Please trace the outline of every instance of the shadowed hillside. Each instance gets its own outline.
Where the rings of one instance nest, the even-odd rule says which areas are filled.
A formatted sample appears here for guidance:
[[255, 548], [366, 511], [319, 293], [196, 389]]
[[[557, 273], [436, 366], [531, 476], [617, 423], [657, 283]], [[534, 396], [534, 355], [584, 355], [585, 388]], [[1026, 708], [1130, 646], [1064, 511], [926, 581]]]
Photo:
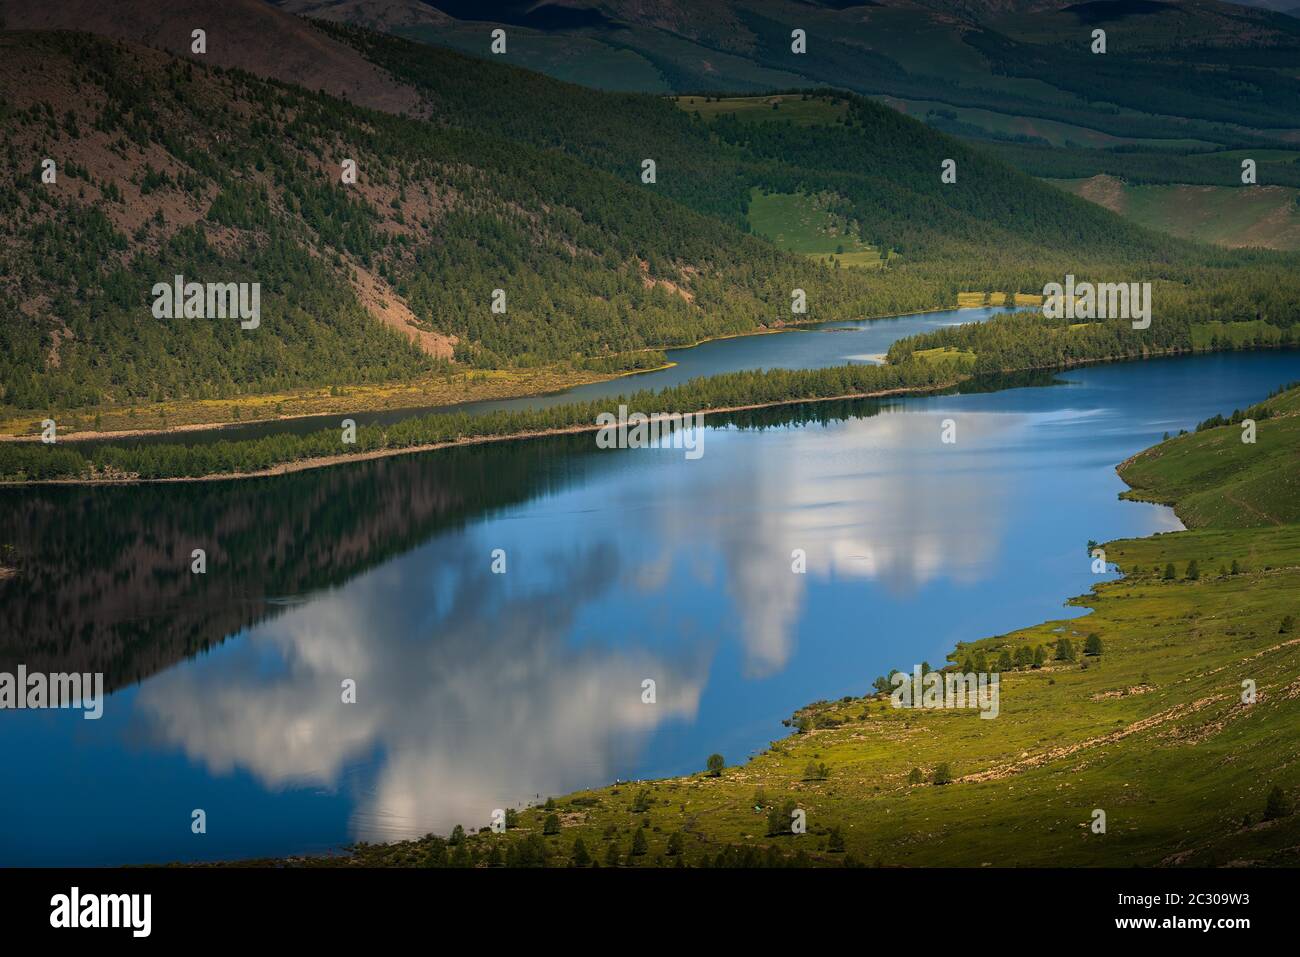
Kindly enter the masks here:
[[[75, 30], [154, 47], [210, 65], [247, 70], [256, 75], [344, 97], [357, 104], [391, 112], [419, 112], [420, 104], [416, 93], [357, 56], [354, 51], [327, 38], [300, 19], [284, 13], [259, 0], [169, 0], [165, 4], [143, 0], [67, 0], [34, 4], [16, 0], [0, 0], [0, 24], [11, 30]], [[206, 32], [206, 53], [194, 54], [192, 32], [198, 28]]]
[[[175, 486], [143, 496], [131, 488], [0, 490], [0, 538], [12, 574], [0, 578], [0, 670], [12, 672], [18, 663], [46, 672], [103, 672], [108, 690], [141, 680], [279, 612], [313, 592], [341, 584], [443, 532], [507, 506], [562, 488], [576, 472], [595, 465], [590, 441], [552, 441], [449, 450], [436, 456], [372, 462], [259, 482]], [[208, 572], [191, 573], [191, 550], [204, 548]]]
[[[974, 0], [874, 0], [870, 3], [804, 2], [797, 0], [708, 0], [698, 3], [566, 3], [567, 17], [550, 17], [556, 6], [505, 2], [469, 4], [368, 0], [363, 8], [321, 0], [293, 0], [283, 6], [306, 16], [353, 23], [497, 62], [507, 62], [599, 89], [692, 94], [755, 94], [817, 85], [863, 93], [936, 129], [990, 149], [1022, 170], [1057, 180], [1113, 174], [1128, 184], [1213, 185], [1242, 189], [1239, 149], [1268, 163], [1258, 182], [1267, 186], [1296, 186], [1300, 165], [1295, 130], [1300, 127], [1300, 23], [1270, 2], [1246, 6], [1214, 0]], [[1184, 220], [1176, 190], [1112, 209], [1144, 226], [1207, 243], [1293, 249], [1296, 208], [1263, 208], [1264, 196], [1241, 197], [1232, 235]], [[488, 54], [489, 30], [507, 28], [511, 44], [505, 55]], [[791, 50], [791, 32], [804, 31], [806, 53]], [[1093, 30], [1105, 31], [1105, 55], [1093, 51]]]

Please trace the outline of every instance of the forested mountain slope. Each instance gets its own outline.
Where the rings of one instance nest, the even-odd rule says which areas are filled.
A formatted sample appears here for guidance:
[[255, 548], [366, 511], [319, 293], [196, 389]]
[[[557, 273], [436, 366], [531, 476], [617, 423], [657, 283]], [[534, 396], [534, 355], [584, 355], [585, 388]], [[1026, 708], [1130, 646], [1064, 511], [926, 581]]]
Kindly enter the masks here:
[[[624, 183], [551, 151], [355, 107], [333, 98], [237, 73], [210, 70], [152, 51], [74, 34], [11, 33], [0, 36], [0, 71], [11, 96], [0, 108], [0, 147], [12, 188], [2, 190], [0, 387], [9, 406], [42, 409], [175, 396], [222, 396], [303, 384], [381, 381], [434, 370], [456, 342], [459, 359], [482, 365], [521, 364], [626, 351], [743, 330], [789, 316], [790, 289], [806, 288], [815, 313], [831, 318], [860, 308], [860, 280], [779, 252], [771, 245], [657, 195], [627, 176]], [[263, 319], [254, 331], [229, 320], [159, 320], [150, 314], [152, 284], [178, 275], [201, 282], [261, 282]], [[357, 184], [340, 183], [343, 159], [357, 162]], [[493, 289], [508, 290], [507, 313], [491, 311]], [[45, 158], [55, 160], [56, 182], [42, 181]]]
[[[411, 0], [370, 0], [363, 5], [322, 0], [281, 0], [280, 6], [316, 18], [357, 23], [488, 58], [489, 30], [500, 25], [512, 37], [508, 58], [519, 65], [602, 88], [691, 93], [760, 91], [782, 86], [827, 85], [860, 92], [1054, 119], [1126, 137], [1189, 136], [1188, 120], [1200, 120], [1196, 135], [1215, 135], [1212, 123], [1280, 128], [1296, 125], [1295, 66], [1300, 60], [1300, 23], [1279, 13], [1212, 0], [1084, 0], [990, 0], [956, 3], [945, 0], [877, 0], [863, 4], [793, 0], [663, 0], [649, 5], [638, 0], [536, 4], [502, 0], [428, 0], [423, 18]], [[1098, 57], [1089, 50], [1094, 28], [1107, 31], [1107, 54]], [[806, 53], [791, 49], [791, 32], [805, 31]]]
[[[727, 112], [728, 100], [713, 98], [711, 115], [699, 108], [709, 97], [670, 98], [602, 92], [565, 83], [491, 59], [485, 61], [383, 35], [327, 23], [323, 28], [425, 94], [436, 122], [500, 132], [510, 138], [564, 153], [619, 176], [633, 175], [643, 156], [657, 162], [656, 190], [698, 210], [746, 228], [754, 189], [783, 194], [828, 195], [837, 214], [857, 228], [859, 239], [889, 259], [889, 266], [868, 289], [868, 315], [953, 304], [961, 289], [1040, 292], [1044, 283], [1065, 275], [1104, 272], [1106, 277], [1174, 281], [1181, 285], [1224, 282], [1224, 271], [1287, 269], [1296, 260], [1267, 254], [1226, 254], [1149, 231], [1017, 171], [986, 153], [863, 97], [840, 91], [795, 91], [796, 108], [813, 99], [824, 107], [799, 113], [781, 108]], [[954, 160], [955, 182], [943, 181], [943, 161]]]
[[[950, 138], [862, 97], [822, 92], [844, 109], [835, 122], [813, 125], [778, 122], [744, 122], [727, 116], [707, 123], [674, 106], [672, 100], [635, 94], [610, 94], [556, 81], [527, 70], [364, 31], [325, 24], [326, 31], [355, 45], [374, 61], [421, 91], [429, 100], [435, 122], [478, 129], [565, 153], [625, 177], [646, 157], [657, 161], [659, 191], [699, 210], [742, 224], [751, 186], [784, 192], [823, 188], [845, 195], [869, 238], [908, 255], [1008, 248], [1020, 256], [1048, 242], [1073, 248], [1080, 255], [1159, 255], [1164, 242], [1084, 203], [1075, 202]], [[941, 182], [942, 160], [957, 161], [956, 183]]]
[[[856, 91], [939, 130], [991, 150], [1021, 170], [1042, 176], [1145, 227], [1219, 246], [1294, 249], [1300, 244], [1300, 208], [1293, 192], [1300, 169], [1295, 130], [1300, 127], [1300, 21], [1277, 12], [1212, 0], [875, 0], [867, 4], [808, 0], [580, 1], [559, 6], [500, 0], [463, 3], [452, 0], [282, 0], [282, 8], [323, 20], [357, 24], [497, 62], [504, 61], [594, 88], [697, 95], [748, 94], [816, 86]], [[505, 29], [510, 48], [496, 56], [489, 52], [491, 30]], [[1258, 185], [1242, 183], [1242, 158], [1260, 162]], [[1104, 34], [1105, 50], [1096, 49], [1094, 32]], [[1102, 174], [1122, 178], [1119, 183], [1090, 179]], [[797, 30], [803, 52], [791, 48]]]
[[[1132, 222], [1180, 237], [1227, 247], [1295, 248], [1300, 230], [1300, 207], [1292, 203], [1300, 162], [1290, 131], [1300, 125], [1300, 25], [1290, 19], [1207, 0], [1178, 4], [980, 4], [942, 11], [899, 2], [837, 10], [774, 1], [756, 4], [711, 3], [687, 11], [673, 4], [656, 4], [654, 15], [634, 6], [600, 5], [612, 20], [599, 26], [544, 22], [540, 11], [515, 4], [456, 5], [435, 24], [385, 23], [380, 28], [430, 44], [424, 51], [363, 34], [362, 49], [395, 73], [418, 84], [463, 122], [506, 123], [535, 97], [552, 99], [535, 84], [500, 84], [501, 97], [471, 79], [461, 94], [492, 105], [477, 114], [455, 108], [456, 91], [446, 94], [448, 70], [500, 80], [444, 54], [441, 48], [456, 48], [485, 63], [526, 66], [594, 88], [621, 89], [624, 76], [589, 47], [601, 43], [627, 54], [655, 49], [654, 66], [673, 81], [642, 84], [641, 90], [687, 90], [694, 99], [717, 103], [716, 94], [833, 86], [872, 95], [872, 100], [962, 140], [1017, 167], [1096, 202], [1095, 191], [1062, 180], [1114, 172], [1126, 201], [1100, 203]], [[885, 164], [875, 162], [879, 147], [895, 130], [867, 110], [868, 100], [852, 96], [840, 116], [867, 136], [846, 141], [850, 151], [870, 142], [871, 164], [856, 154], [836, 171], [888, 182], [890, 192], [932, 186], [930, 153], [918, 158], [904, 146]], [[748, 197], [737, 169], [705, 176], [691, 151], [676, 166], [691, 175], [662, 189], [714, 214], [735, 216]], [[838, 129], [816, 124], [802, 131], [785, 131], [776, 158], [805, 168], [806, 161], [788, 148], [796, 136], [813, 156], [836, 155]], [[611, 144], [606, 129], [584, 130], [576, 123], [563, 134], [553, 125], [551, 139], [590, 155]], [[1230, 210], [1227, 215], [1195, 214], [1204, 190], [1127, 191], [1141, 183], [1215, 185], [1205, 201]], [[1024, 212], [981, 183], [996, 226]], [[333, 21], [352, 18], [352, 7], [301, 3], [294, 8]], [[649, 38], [669, 34], [710, 46], [704, 52], [662, 48]], [[510, 46], [502, 55], [489, 55], [489, 29], [497, 19], [504, 23]], [[527, 125], [558, 124], [555, 109], [524, 116], [511, 135], [527, 136]], [[787, 43], [792, 27], [806, 30], [812, 54], [792, 54]], [[1242, 188], [1242, 161], [1248, 157], [1259, 163], [1258, 185]], [[727, 69], [732, 56], [748, 57], [763, 80]], [[1098, 56], [1088, 48], [1092, 29], [1107, 30], [1108, 51]], [[925, 202], [908, 197], [914, 220], [929, 218]], [[743, 142], [755, 162], [769, 154], [751, 137]], [[744, 124], [747, 134], [780, 128], [765, 122]], [[738, 139], [724, 123], [713, 131], [731, 143]], [[678, 75], [698, 58], [701, 65], [694, 79]], [[640, 109], [630, 109], [628, 119], [645, 119]], [[1059, 224], [1049, 215], [1044, 233]]]

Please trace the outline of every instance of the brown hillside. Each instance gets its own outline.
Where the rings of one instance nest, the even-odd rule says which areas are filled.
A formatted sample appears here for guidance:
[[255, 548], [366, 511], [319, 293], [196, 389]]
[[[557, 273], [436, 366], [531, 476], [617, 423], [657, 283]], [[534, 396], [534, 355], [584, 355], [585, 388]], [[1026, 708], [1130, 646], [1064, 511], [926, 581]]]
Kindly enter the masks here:
[[[421, 108], [418, 94], [363, 58], [356, 51], [321, 34], [306, 21], [257, 0], [169, 0], [165, 4], [143, 0], [59, 0], [35, 4], [20, 0], [0, 0], [0, 16], [8, 30], [77, 30], [160, 48], [210, 65], [242, 69], [261, 76], [323, 91], [386, 112], [419, 114]], [[202, 56], [191, 54], [192, 30], [206, 30], [207, 52]]]
[[[108, 100], [104, 90], [79, 73], [76, 63], [51, 54], [45, 34], [0, 34], [0, 87], [11, 94], [7, 104], [18, 112], [0, 125], [0, 142], [9, 142], [24, 157], [56, 157], [62, 173], [44, 193], [54, 204], [31, 206], [22, 217], [51, 221], [65, 216], [63, 203], [99, 209], [126, 241], [113, 256], [124, 266], [138, 252], [155, 252], [182, 228], [198, 226], [212, 246], [235, 257], [246, 244], [265, 242], [261, 233], [211, 223], [206, 215], [220, 188], [212, 182], [183, 186], [194, 171], [156, 141], [141, 145], [101, 126]], [[325, 247], [310, 229], [302, 229], [312, 255], [338, 256], [360, 307], [377, 322], [402, 334], [429, 355], [450, 359], [457, 340], [428, 328], [383, 278], [343, 251]], [[379, 230], [424, 242], [447, 209], [458, 201], [453, 192], [437, 182], [422, 183], [398, 209], [393, 205], [400, 195], [395, 184], [365, 181], [357, 185], [355, 195], [376, 210]], [[58, 290], [12, 276], [0, 278], [0, 289], [15, 283], [24, 313], [52, 326], [47, 362], [52, 369], [60, 366], [62, 344], [73, 337], [49, 307]], [[230, 118], [252, 116], [258, 108], [233, 76], [198, 72], [194, 78], [200, 99]], [[211, 129], [171, 103], [156, 104], [189, 142], [217, 147], [231, 133]], [[161, 75], [174, 61], [166, 52], [127, 44], [133, 70]], [[0, 226], [0, 262], [11, 253], [17, 261], [29, 261], [37, 254], [20, 232]], [[296, 219], [270, 174], [251, 170], [239, 176], [268, 190], [275, 213], [290, 220]], [[62, 119], [62, 126], [31, 122], [27, 111], [44, 107]], [[304, 159], [319, 170], [322, 179], [336, 178], [338, 169], [305, 152]], [[357, 157], [363, 166], [372, 164], [359, 143], [339, 150]], [[146, 187], [146, 176], [162, 176], [161, 185]], [[69, 162], [85, 171], [72, 176]]]

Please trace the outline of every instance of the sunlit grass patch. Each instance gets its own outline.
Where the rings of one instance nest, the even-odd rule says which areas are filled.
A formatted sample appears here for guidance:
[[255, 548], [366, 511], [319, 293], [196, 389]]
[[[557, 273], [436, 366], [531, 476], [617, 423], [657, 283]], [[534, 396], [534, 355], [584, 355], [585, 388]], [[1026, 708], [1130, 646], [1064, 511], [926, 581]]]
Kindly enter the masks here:
[[1039, 294], [1018, 292], [1012, 293], [1005, 291], [978, 292], [974, 291], [962, 291], [957, 294], [958, 308], [973, 308], [987, 306], [1037, 306], [1042, 304], [1043, 296]]
[[919, 350], [912, 354], [915, 359], [928, 362], [955, 362], [963, 369], [971, 367], [975, 364], [977, 357], [974, 352], [958, 349], [954, 347], [940, 347], [931, 349]]

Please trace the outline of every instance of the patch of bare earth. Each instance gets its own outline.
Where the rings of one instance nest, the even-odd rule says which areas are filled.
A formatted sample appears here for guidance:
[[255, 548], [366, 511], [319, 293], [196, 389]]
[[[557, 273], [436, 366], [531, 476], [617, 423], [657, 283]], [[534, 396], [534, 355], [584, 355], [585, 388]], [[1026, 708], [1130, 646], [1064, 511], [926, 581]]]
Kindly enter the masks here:
[[[211, 197], [203, 194], [192, 195], [174, 187], [160, 187], [145, 194], [137, 183], [147, 169], [174, 179], [189, 170], [156, 142], [142, 147], [119, 134], [94, 129], [105, 103], [100, 91], [70, 82], [71, 69], [54, 69], [38, 51], [27, 49], [17, 35], [0, 41], [0, 87], [13, 92], [11, 104], [20, 110], [38, 104], [49, 106], [65, 125], [67, 116], [75, 118], [78, 133], [74, 136], [62, 125], [55, 135], [47, 127], [36, 125], [10, 127], [15, 139], [29, 154], [73, 157], [91, 180], [70, 174], [62, 162], [56, 168], [56, 181], [46, 187], [53, 198], [89, 205], [98, 205], [116, 229], [130, 235], [161, 213], [164, 223], [155, 229], [155, 240], [201, 220]], [[156, 51], [137, 50], [146, 67], [162, 68], [168, 58]], [[102, 184], [113, 183], [121, 199], [113, 202], [104, 201]], [[135, 251], [129, 248], [117, 257], [124, 263]]]
[[1079, 183], [1077, 187], [1077, 194], [1083, 198], [1122, 215], [1127, 205], [1123, 182], [1118, 178], [1105, 174], [1098, 174]]
[[1094, 701], [1125, 697], [1144, 694], [1148, 693], [1156, 689], [1152, 686], [1144, 684], [1140, 684], [1126, 689], [1119, 689], [1093, 694], [1090, 699]]
[[456, 336], [445, 336], [422, 328], [417, 317], [402, 298], [381, 278], [353, 261], [352, 266], [353, 274], [352, 285], [362, 306], [376, 320], [406, 336], [425, 352], [436, 357], [451, 359], [455, 345], [458, 340]]
[[639, 267], [643, 285], [647, 288], [660, 287], [678, 296], [688, 303], [694, 303], [694, 295], [687, 289], [669, 280], [661, 278], [656, 279], [649, 275], [649, 263], [645, 260], [638, 260]]

